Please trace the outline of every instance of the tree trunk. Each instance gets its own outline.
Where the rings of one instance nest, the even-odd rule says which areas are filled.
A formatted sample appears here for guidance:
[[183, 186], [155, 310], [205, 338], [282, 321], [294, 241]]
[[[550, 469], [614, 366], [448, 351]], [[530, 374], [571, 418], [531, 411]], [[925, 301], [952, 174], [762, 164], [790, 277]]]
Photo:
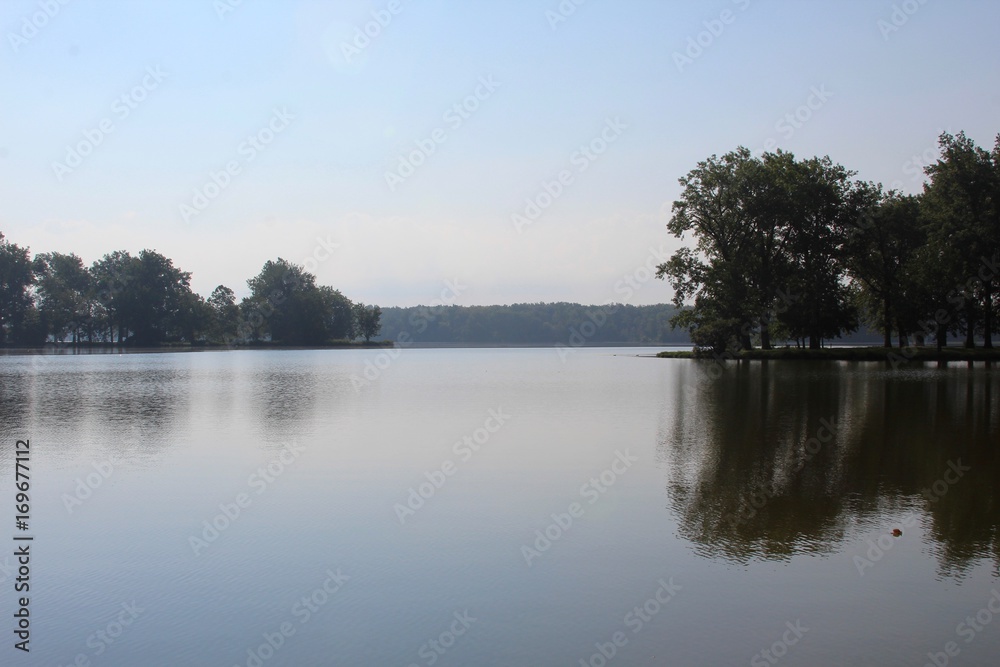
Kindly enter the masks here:
[[993, 321], [993, 296], [992, 281], [987, 281], [984, 285], [985, 294], [984, 329], [984, 348], [993, 349], [992, 337]]
[[[892, 331], [890, 309], [890, 303], [888, 297], [883, 298], [884, 320], [883, 326], [884, 330], [884, 336], [883, 347], [888, 348], [892, 348], [892, 342], [891, 337]], [[900, 330], [900, 338], [902, 338], [902, 330]], [[902, 341], [900, 346], [902, 348]]]
[[966, 337], [964, 347], [970, 349], [975, 349], [974, 330], [975, 326], [974, 324], [974, 320], [970, 315], [969, 321], [967, 325], [966, 332]]
[[938, 352], [942, 351], [943, 346], [947, 344], [947, 332], [946, 325], [942, 322], [938, 322], [936, 336], [936, 348]]
[[821, 337], [811, 334], [809, 336], [809, 349], [814, 350], [821, 349]]
[[772, 349], [769, 327], [769, 319], [766, 314], [760, 321], [761, 349], [768, 350]]

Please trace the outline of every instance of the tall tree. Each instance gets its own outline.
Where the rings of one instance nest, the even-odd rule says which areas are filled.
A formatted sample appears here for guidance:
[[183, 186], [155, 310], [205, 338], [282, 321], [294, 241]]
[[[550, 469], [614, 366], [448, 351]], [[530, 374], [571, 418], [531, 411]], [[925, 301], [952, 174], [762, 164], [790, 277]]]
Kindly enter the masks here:
[[747, 349], [751, 346], [750, 323], [757, 319], [759, 301], [751, 298], [746, 261], [753, 251], [755, 244], [750, 211], [743, 197], [753, 190], [745, 183], [757, 169], [749, 150], [742, 147], [719, 158], [713, 155], [679, 180], [683, 192], [673, 204], [668, 230], [680, 239], [689, 234], [694, 235], [695, 247], [681, 249], [657, 269], [657, 277], [669, 280], [674, 292], [674, 304], [679, 307], [693, 298], [695, 309], [682, 311], [673, 323], [678, 326], [686, 326], [697, 345], [719, 350], [735, 345]]
[[365, 342], [369, 342], [372, 337], [377, 336], [381, 328], [381, 319], [382, 311], [379, 306], [369, 306], [360, 302], [354, 305], [354, 314], [357, 335], [364, 337]]
[[857, 218], [858, 212], [850, 205], [853, 173], [825, 157], [796, 162], [786, 173], [791, 183], [790, 196], [791, 211], [788, 249], [791, 267], [789, 282], [792, 290], [799, 298], [779, 316], [794, 337], [808, 338], [809, 349], [819, 349], [822, 339], [838, 337], [857, 329], [857, 318], [844, 275], [843, 250], [848, 223]]
[[917, 251], [925, 242], [919, 222], [919, 198], [893, 192], [885, 193], [879, 184], [860, 183], [854, 193], [854, 209], [859, 215], [846, 229], [846, 270], [858, 286], [862, 305], [868, 320], [882, 331], [885, 347], [892, 347], [892, 333], [894, 329], [899, 332], [900, 346], [905, 346], [907, 334], [915, 328], [916, 315], [907, 305], [907, 300], [915, 297], [911, 267]]
[[124, 290], [127, 307], [126, 316], [127, 327], [133, 332], [133, 343], [139, 346], [155, 345], [165, 341], [168, 337], [183, 337], [185, 332], [181, 320], [181, 315], [185, 307], [190, 305], [190, 274], [174, 267], [172, 261], [156, 251], [142, 250], [132, 265], [132, 275]]
[[14, 343], [19, 345], [31, 337], [27, 333], [33, 310], [33, 299], [30, 289], [35, 279], [29, 251], [5, 240], [4, 235], [0, 231], [0, 344]]
[[223, 285], [219, 285], [214, 290], [206, 302], [212, 311], [212, 324], [209, 335], [214, 342], [231, 342], [237, 337], [240, 323], [240, 310], [237, 304], [233, 290]]
[[34, 269], [37, 280], [38, 307], [49, 333], [57, 341], [64, 340], [66, 336], [72, 334], [74, 344], [79, 343], [85, 332], [90, 337], [92, 326], [91, 306], [94, 289], [93, 275], [85, 268], [80, 256], [51, 252], [37, 255], [34, 261]]
[[126, 251], [115, 251], [107, 254], [91, 266], [90, 271], [93, 277], [96, 296], [96, 309], [95, 318], [99, 322], [101, 330], [107, 332], [106, 341], [123, 344], [128, 336], [127, 319], [131, 317], [132, 301], [129, 289], [136, 275], [135, 266], [137, 260]]
[[316, 345], [325, 343], [335, 334], [334, 319], [338, 308], [344, 308], [341, 299], [346, 300], [346, 333], [350, 334], [351, 320], [350, 302], [338, 292], [329, 288], [321, 288], [316, 285], [315, 276], [307, 272], [300, 266], [279, 258], [265, 263], [260, 273], [246, 282], [252, 293], [245, 299], [241, 307], [248, 326], [253, 332], [251, 338], [269, 338], [274, 342], [290, 345]]
[[997, 220], [997, 168], [992, 154], [978, 146], [962, 132], [955, 136], [944, 132], [939, 139], [940, 159], [925, 169], [930, 180], [925, 186], [923, 207], [930, 245], [939, 250], [939, 257], [949, 256], [948, 248], [959, 247], [962, 251], [955, 256], [958, 265], [951, 267], [949, 278], [956, 281], [953, 285], [963, 286], [964, 298], [959, 314], [965, 323], [966, 347], [974, 347], [976, 331], [981, 327], [986, 347], [991, 347], [995, 318], [995, 298], [997, 279], [993, 271], [985, 270], [991, 258], [1000, 257], [1000, 233]]
[[357, 328], [356, 311], [351, 300], [339, 291], [327, 286], [321, 286], [320, 288], [325, 306], [330, 315], [327, 324], [327, 338], [335, 340], [351, 340], [356, 337]]

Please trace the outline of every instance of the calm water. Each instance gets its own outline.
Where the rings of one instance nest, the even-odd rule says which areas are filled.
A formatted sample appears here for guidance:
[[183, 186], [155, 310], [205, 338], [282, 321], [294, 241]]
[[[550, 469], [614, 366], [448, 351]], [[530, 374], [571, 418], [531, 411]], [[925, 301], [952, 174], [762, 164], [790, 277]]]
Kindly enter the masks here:
[[930, 665], [995, 665], [1000, 651], [1000, 609], [1000, 370], [975, 367], [892, 369], [876, 364], [728, 365], [638, 357], [646, 350], [583, 349], [562, 360], [554, 350], [406, 350], [394, 360], [377, 351], [255, 351], [0, 358], [0, 541], [13, 545], [13, 441], [30, 437], [32, 449], [31, 656], [13, 650], [13, 558], [0, 556], [0, 612], [6, 620], [0, 664], [61, 665], [83, 658], [99, 666], [176, 665], [518, 665]]

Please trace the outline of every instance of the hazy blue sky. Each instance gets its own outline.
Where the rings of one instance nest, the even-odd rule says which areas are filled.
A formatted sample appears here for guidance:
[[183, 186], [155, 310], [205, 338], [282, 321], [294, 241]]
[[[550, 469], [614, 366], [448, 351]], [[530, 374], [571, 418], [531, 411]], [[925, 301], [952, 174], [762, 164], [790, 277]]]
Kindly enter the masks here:
[[[1000, 4], [994, 0], [714, 1], [550, 0], [316, 2], [218, 1], [4, 0], [0, 2], [0, 231], [33, 251], [77, 252], [88, 264], [110, 250], [155, 248], [193, 274], [193, 287], [205, 296], [220, 282], [245, 295], [245, 280], [277, 255], [306, 265], [355, 300], [390, 305], [428, 304], [457, 281], [460, 304], [554, 301], [656, 303], [670, 300], [669, 288], [639, 268], [679, 245], [664, 229], [681, 177], [700, 159], [744, 145], [756, 151], [776, 145], [804, 157], [826, 154], [868, 179], [916, 192], [922, 181], [914, 158], [932, 155], [939, 132], [964, 130], [986, 147], [1000, 129]], [[548, 206], [531, 224], [516, 226], [513, 214], [525, 215], [529, 199]], [[375, 38], [355, 39], [365, 25]], [[403, 157], [420, 165], [399, 171]]]

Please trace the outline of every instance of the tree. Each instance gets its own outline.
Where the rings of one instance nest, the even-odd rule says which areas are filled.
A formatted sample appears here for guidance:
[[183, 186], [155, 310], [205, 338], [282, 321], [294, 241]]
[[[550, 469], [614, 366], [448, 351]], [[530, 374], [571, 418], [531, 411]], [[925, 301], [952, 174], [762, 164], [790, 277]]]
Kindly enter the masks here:
[[218, 285], [213, 291], [207, 301], [212, 313], [211, 324], [209, 331], [209, 336], [212, 341], [228, 343], [238, 336], [240, 321], [240, 308], [236, 303], [235, 294], [233, 290], [223, 285]]
[[381, 329], [381, 321], [382, 309], [378, 306], [368, 306], [360, 302], [354, 305], [354, 314], [356, 325], [356, 331], [357, 335], [364, 337], [366, 344], [373, 337], [377, 335]]
[[769, 349], [774, 324], [798, 338], [808, 338], [810, 347], [819, 347], [821, 339], [838, 336], [856, 328], [856, 315], [850, 301], [842, 261], [845, 222], [851, 216], [851, 172], [823, 157], [798, 162], [790, 152], [765, 153], [759, 160], [742, 147], [719, 158], [712, 156], [679, 180], [683, 189], [680, 199], [675, 201], [668, 229], [676, 236], [695, 235], [695, 248], [682, 248], [657, 269], [657, 277], [669, 279], [674, 291], [674, 305], [680, 308], [693, 299], [693, 308], [679, 312], [671, 324], [688, 327], [695, 346], [720, 350], [732, 347], [749, 349], [754, 335], [759, 333], [762, 346]]
[[680, 309], [688, 299], [694, 299], [694, 310], [680, 313], [672, 323], [676, 326], [687, 326], [696, 345], [722, 349], [735, 345], [745, 349], [751, 347], [752, 322], [757, 319], [759, 302], [751, 298], [751, 289], [747, 279], [748, 267], [745, 263], [755, 246], [752, 221], [753, 213], [745, 198], [753, 189], [747, 181], [757, 172], [757, 166], [748, 149], [742, 147], [719, 158], [713, 155], [679, 180], [682, 190], [680, 198], [673, 203], [669, 231], [680, 239], [690, 232], [695, 238], [695, 249], [683, 248], [658, 267], [657, 278], [669, 280], [674, 291], [674, 304]]
[[[351, 325], [350, 301], [331, 288], [321, 288], [316, 285], [315, 276], [307, 272], [300, 266], [280, 258], [265, 263], [259, 274], [246, 282], [252, 294], [244, 300], [241, 307], [251, 339], [268, 338], [274, 342], [289, 345], [322, 345], [342, 330], [349, 336]], [[346, 321], [342, 312], [346, 306]]]
[[130, 277], [123, 291], [126, 310], [124, 317], [127, 327], [132, 331], [133, 343], [139, 346], [157, 345], [171, 337], [182, 338], [186, 332], [181, 316], [185, 308], [191, 308], [190, 273], [182, 271], [173, 266], [172, 260], [154, 251], [144, 249], [130, 266]]
[[36, 277], [38, 306], [42, 319], [47, 324], [47, 332], [57, 341], [62, 341], [71, 333], [75, 345], [86, 335], [89, 341], [92, 333], [92, 298], [94, 291], [93, 275], [84, 267], [81, 258], [74, 254], [52, 252], [36, 255], [33, 266]]
[[[947, 267], [948, 279], [962, 291], [963, 299], [958, 313], [965, 325], [966, 347], [975, 347], [975, 335], [981, 322], [985, 347], [992, 348], [992, 335], [995, 325], [995, 304], [997, 277], [992, 270], [983, 270], [992, 258], [1000, 258], [1000, 223], [997, 212], [1000, 177], [994, 155], [979, 147], [962, 132], [955, 136], [943, 132], [939, 139], [941, 155], [938, 161], [924, 169], [930, 180], [925, 186], [923, 201], [924, 220], [927, 226], [929, 243], [939, 259], [953, 255], [956, 264]], [[960, 253], [949, 256], [949, 248], [962, 248]]]
[[179, 335], [181, 339], [191, 344], [203, 343], [213, 328], [215, 321], [215, 313], [213, 309], [202, 296], [188, 290], [180, 294], [178, 310], [173, 328]]
[[106, 341], [123, 344], [129, 333], [127, 328], [126, 319], [131, 317], [131, 299], [128, 289], [135, 277], [134, 265], [137, 260], [126, 251], [116, 251], [107, 254], [91, 266], [90, 271], [93, 277], [96, 301], [95, 318], [99, 330], [107, 332]]
[[793, 337], [808, 339], [809, 349], [820, 349], [822, 339], [838, 337], [857, 329], [857, 316], [844, 275], [843, 252], [846, 228], [859, 214], [851, 205], [852, 173], [825, 157], [796, 162], [786, 173], [790, 183], [789, 196], [790, 207], [788, 252], [790, 267], [789, 286], [796, 299], [779, 317]]
[[33, 298], [29, 290], [34, 283], [35, 278], [28, 249], [4, 240], [4, 235], [0, 231], [0, 344], [14, 343], [19, 344], [25, 343], [32, 338], [30, 323], [38, 314], [33, 311]]
[[919, 218], [920, 206], [918, 198], [893, 192], [884, 193], [880, 185], [860, 183], [854, 194], [855, 200], [854, 206], [859, 215], [846, 229], [846, 270], [858, 286], [861, 305], [869, 321], [883, 331], [884, 347], [892, 347], [892, 333], [895, 328], [899, 333], [900, 348], [905, 346], [908, 333], [915, 330], [918, 315], [911, 304], [916, 297], [912, 267], [918, 250], [925, 241]]
[[324, 302], [329, 314], [327, 338], [335, 340], [351, 340], [356, 337], [357, 327], [354, 304], [344, 295], [340, 291], [328, 286], [323, 286], [319, 288], [323, 295]]

